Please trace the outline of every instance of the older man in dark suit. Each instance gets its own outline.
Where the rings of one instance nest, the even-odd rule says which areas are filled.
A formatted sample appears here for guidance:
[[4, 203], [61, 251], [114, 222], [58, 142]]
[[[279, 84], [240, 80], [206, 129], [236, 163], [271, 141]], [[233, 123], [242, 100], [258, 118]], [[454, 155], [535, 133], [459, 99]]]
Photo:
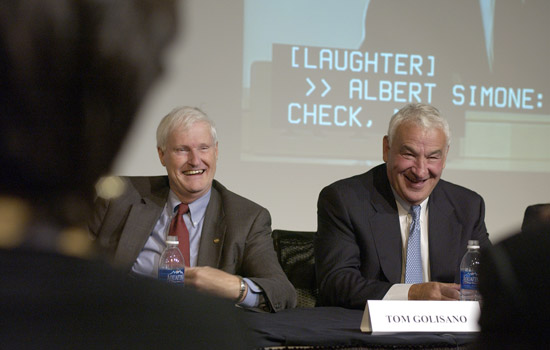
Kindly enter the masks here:
[[[189, 267], [185, 269], [185, 285], [234, 301], [240, 306], [276, 311], [295, 306], [296, 300], [295, 290], [280, 267], [273, 246], [271, 235], [271, 217], [266, 209], [228, 190], [214, 179], [218, 152], [217, 134], [212, 122], [201, 110], [191, 107], [182, 107], [175, 109], [162, 120], [157, 131], [157, 145], [160, 162], [166, 167], [168, 176], [122, 178], [123, 194], [113, 199], [98, 198], [96, 205], [95, 214], [90, 224], [90, 231], [107, 251], [114, 264], [126, 271], [141, 275], [156, 277], [159, 257], [166, 245], [165, 240], [174, 217], [182, 217], [188, 232], [188, 246], [183, 250]], [[178, 212], [180, 203], [189, 208], [185, 213]]]
[[484, 221], [484, 201], [479, 195], [464, 188], [439, 179], [443, 171], [450, 142], [449, 126], [434, 107], [420, 104], [406, 106], [394, 115], [390, 122], [388, 134], [383, 140], [383, 157], [385, 164], [380, 165], [363, 174], [335, 182], [322, 190], [318, 202], [318, 229], [315, 245], [316, 268], [320, 291], [320, 302], [324, 305], [335, 305], [352, 308], [363, 308], [368, 299], [420, 299], [459, 300], [459, 265], [469, 240], [478, 240], [483, 248], [490, 244]]

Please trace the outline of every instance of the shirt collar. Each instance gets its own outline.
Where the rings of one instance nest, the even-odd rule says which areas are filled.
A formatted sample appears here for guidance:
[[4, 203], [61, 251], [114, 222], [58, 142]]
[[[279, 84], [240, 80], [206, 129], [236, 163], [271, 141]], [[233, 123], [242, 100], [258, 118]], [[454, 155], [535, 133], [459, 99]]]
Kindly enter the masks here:
[[[206, 210], [208, 204], [211, 196], [211, 187], [208, 192], [194, 201], [188, 204], [189, 208], [189, 215], [194, 227], [204, 217]], [[170, 212], [172, 215], [176, 210], [176, 208], [181, 202], [176, 195], [172, 190], [170, 190], [167, 202], [168, 208], [172, 208]]]
[[[392, 187], [392, 191], [395, 199], [399, 207], [400, 206], [404, 209], [406, 213], [409, 213], [411, 209], [411, 205], [406, 201], [400, 197]], [[420, 203], [421, 209], [421, 213], [425, 213], [427, 208], [427, 205], [429, 198], [428, 196], [424, 201]]]

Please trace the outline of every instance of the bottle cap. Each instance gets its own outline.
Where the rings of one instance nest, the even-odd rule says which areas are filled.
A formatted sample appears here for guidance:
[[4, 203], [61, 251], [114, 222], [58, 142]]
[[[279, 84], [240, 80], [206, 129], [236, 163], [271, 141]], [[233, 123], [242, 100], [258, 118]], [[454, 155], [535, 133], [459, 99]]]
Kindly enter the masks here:
[[480, 248], [479, 243], [479, 241], [477, 240], [469, 240], [468, 243], [467, 248]]
[[175, 245], [179, 244], [178, 237], [176, 236], [167, 236], [166, 243], [169, 244], [177, 244]]

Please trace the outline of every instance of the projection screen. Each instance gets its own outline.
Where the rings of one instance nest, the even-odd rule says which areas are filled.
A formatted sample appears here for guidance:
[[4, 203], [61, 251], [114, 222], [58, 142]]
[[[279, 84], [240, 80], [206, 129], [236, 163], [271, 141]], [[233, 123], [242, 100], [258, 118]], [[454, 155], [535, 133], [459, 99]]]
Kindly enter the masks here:
[[156, 154], [154, 134], [158, 123], [174, 106], [189, 105], [201, 107], [215, 122], [218, 129], [220, 153], [216, 178], [230, 189], [266, 207], [272, 214], [273, 228], [314, 231], [316, 227], [316, 202], [319, 191], [333, 181], [361, 173], [382, 162], [382, 142], [391, 114], [407, 103], [427, 103], [436, 106], [450, 122], [452, 141], [443, 178], [478, 192], [486, 200], [486, 221], [493, 243], [518, 230], [526, 205], [550, 201], [549, 177], [550, 169], [550, 69], [546, 66], [550, 59], [550, 20], [550, 2], [543, 0], [410, 0], [240, 0], [236, 1], [190, 0], [181, 5], [182, 21], [181, 32], [167, 59], [168, 69], [145, 103], [113, 171], [123, 175], [150, 175], [165, 174]]

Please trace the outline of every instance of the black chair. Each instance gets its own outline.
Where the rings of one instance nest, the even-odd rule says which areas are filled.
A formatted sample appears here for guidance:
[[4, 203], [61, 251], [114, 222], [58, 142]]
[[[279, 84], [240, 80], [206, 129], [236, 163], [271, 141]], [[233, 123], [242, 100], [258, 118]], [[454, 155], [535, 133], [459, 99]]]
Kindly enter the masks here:
[[527, 207], [525, 211], [521, 229], [522, 232], [531, 231], [539, 229], [550, 228], [550, 203], [543, 203], [539, 204], [534, 204]]
[[290, 281], [295, 287], [297, 294], [297, 307], [314, 307], [317, 301], [318, 293], [315, 274], [315, 263], [313, 247], [313, 243], [315, 232], [310, 232], [279, 230], [275, 229], [273, 233], [274, 246], [281, 266]]

